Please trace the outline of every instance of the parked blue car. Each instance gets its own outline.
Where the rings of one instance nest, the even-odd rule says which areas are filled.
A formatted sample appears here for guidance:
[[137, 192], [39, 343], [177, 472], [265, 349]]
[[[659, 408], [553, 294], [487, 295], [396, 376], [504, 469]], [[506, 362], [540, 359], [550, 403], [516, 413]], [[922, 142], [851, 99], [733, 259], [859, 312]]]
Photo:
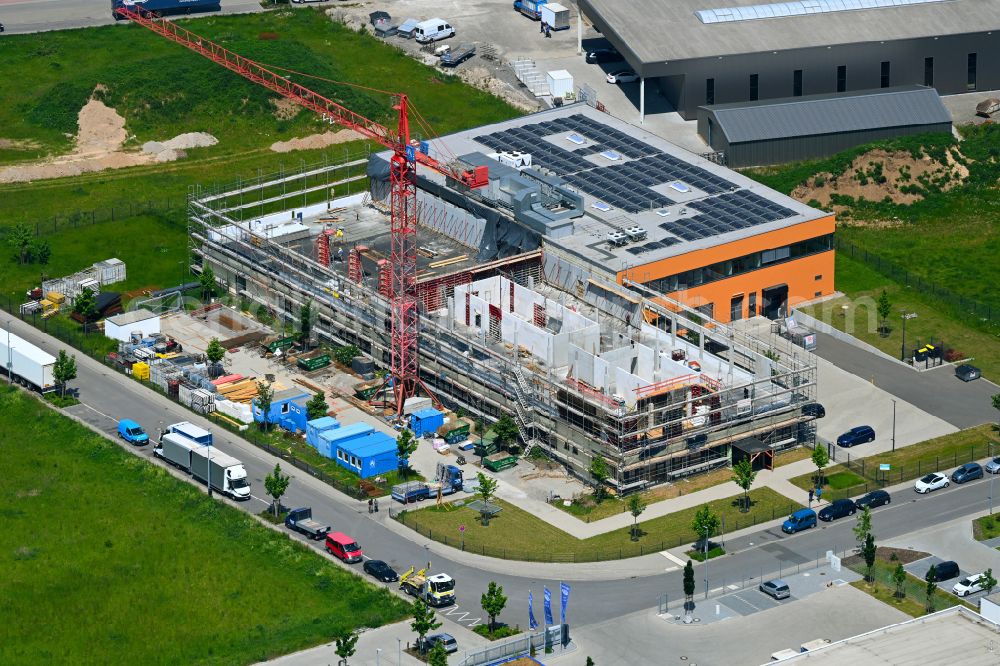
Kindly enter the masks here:
[[852, 447], [858, 444], [875, 441], [875, 430], [870, 426], [865, 425], [856, 427], [839, 436], [837, 440], [837, 445], [843, 447]]
[[127, 419], [122, 419], [118, 425], [118, 436], [129, 443], [137, 445], [144, 445], [148, 443], [149, 439], [148, 435], [144, 430], [141, 425], [134, 421]]
[[782, 531], [788, 534], [793, 534], [800, 531], [817, 526], [817, 513], [811, 509], [803, 508], [793, 513], [782, 525]]

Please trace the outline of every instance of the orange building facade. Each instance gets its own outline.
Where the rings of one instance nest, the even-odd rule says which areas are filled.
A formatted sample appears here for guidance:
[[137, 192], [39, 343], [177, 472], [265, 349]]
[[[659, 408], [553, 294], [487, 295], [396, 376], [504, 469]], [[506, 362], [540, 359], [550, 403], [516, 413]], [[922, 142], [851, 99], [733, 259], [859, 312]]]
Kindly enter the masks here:
[[836, 217], [829, 215], [733, 242], [697, 250], [630, 268], [617, 274], [617, 282], [622, 283], [626, 280], [637, 282], [697, 309], [721, 323], [761, 315], [774, 319], [787, 314], [796, 304], [834, 293], [834, 261], [833, 238]]

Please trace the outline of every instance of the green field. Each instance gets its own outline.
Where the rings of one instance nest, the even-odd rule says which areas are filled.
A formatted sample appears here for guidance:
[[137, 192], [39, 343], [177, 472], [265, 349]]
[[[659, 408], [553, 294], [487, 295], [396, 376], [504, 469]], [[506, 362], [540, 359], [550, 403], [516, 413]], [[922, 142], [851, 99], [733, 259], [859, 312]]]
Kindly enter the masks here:
[[328, 641], [338, 631], [380, 625], [405, 618], [407, 605], [385, 591], [366, 584], [288, 537], [266, 528], [242, 512], [207, 498], [204, 492], [121, 450], [117, 445], [56, 414], [23, 393], [5, 388], [0, 389], [0, 457], [4, 462], [0, 548], [4, 574], [0, 578], [0, 613], [4, 618], [4, 638], [0, 643], [0, 664], [73, 663], [168, 663], [241, 664], [255, 662]]
[[[485, 528], [479, 521], [479, 513], [465, 506], [457, 507], [450, 504], [402, 513], [401, 520], [405, 525], [434, 540], [477, 553], [513, 560], [581, 562], [618, 559], [652, 553], [694, 542], [696, 537], [691, 528], [692, 520], [699, 506], [656, 518], [639, 522], [640, 541], [631, 541], [630, 528], [623, 528], [581, 540], [519, 508], [501, 500], [502, 511]], [[712, 510], [723, 520], [726, 533], [785, 516], [801, 507], [767, 487], [750, 491], [751, 513], [740, 513], [736, 502], [741, 495], [708, 503]]]

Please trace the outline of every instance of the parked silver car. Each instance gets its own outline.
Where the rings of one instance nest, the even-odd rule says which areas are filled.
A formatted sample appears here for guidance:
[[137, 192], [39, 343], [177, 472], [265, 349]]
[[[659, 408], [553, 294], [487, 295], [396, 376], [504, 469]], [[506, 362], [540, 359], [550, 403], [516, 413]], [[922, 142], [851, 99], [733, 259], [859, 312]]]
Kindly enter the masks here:
[[1000, 473], [1000, 457], [995, 457], [984, 465], [985, 472], [992, 474], [996, 474]]
[[790, 597], [790, 590], [788, 585], [783, 580], [775, 579], [761, 584], [759, 587], [760, 591], [772, 597], [777, 600], [785, 599]]

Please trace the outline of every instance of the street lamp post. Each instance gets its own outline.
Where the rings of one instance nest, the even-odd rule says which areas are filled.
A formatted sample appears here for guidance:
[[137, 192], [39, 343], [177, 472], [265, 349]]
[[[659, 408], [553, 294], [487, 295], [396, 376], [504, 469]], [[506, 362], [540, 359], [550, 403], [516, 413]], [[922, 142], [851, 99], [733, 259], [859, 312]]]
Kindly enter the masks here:
[[[996, 474], [990, 474], [989, 506], [989, 512], [991, 516], [993, 513], [993, 494], [994, 486], [993, 486]], [[994, 443], [992, 440], [989, 442], [990, 456], [990, 462], [993, 463], [994, 453]]]
[[902, 332], [901, 355], [901, 360], [906, 361], [906, 345], [905, 341], [906, 325], [906, 321], [909, 319], [916, 318], [918, 313], [905, 313], [905, 311], [902, 315]]
[[7, 368], [8, 379], [9, 383], [13, 383], [12, 378], [12, 352], [10, 342], [10, 336], [11, 320], [8, 319], [7, 326], [7, 347], [8, 351]]
[[895, 448], [896, 430], [896, 404], [897, 402], [894, 398], [892, 401], [893, 408], [892, 413], [892, 451], [894, 452]]

